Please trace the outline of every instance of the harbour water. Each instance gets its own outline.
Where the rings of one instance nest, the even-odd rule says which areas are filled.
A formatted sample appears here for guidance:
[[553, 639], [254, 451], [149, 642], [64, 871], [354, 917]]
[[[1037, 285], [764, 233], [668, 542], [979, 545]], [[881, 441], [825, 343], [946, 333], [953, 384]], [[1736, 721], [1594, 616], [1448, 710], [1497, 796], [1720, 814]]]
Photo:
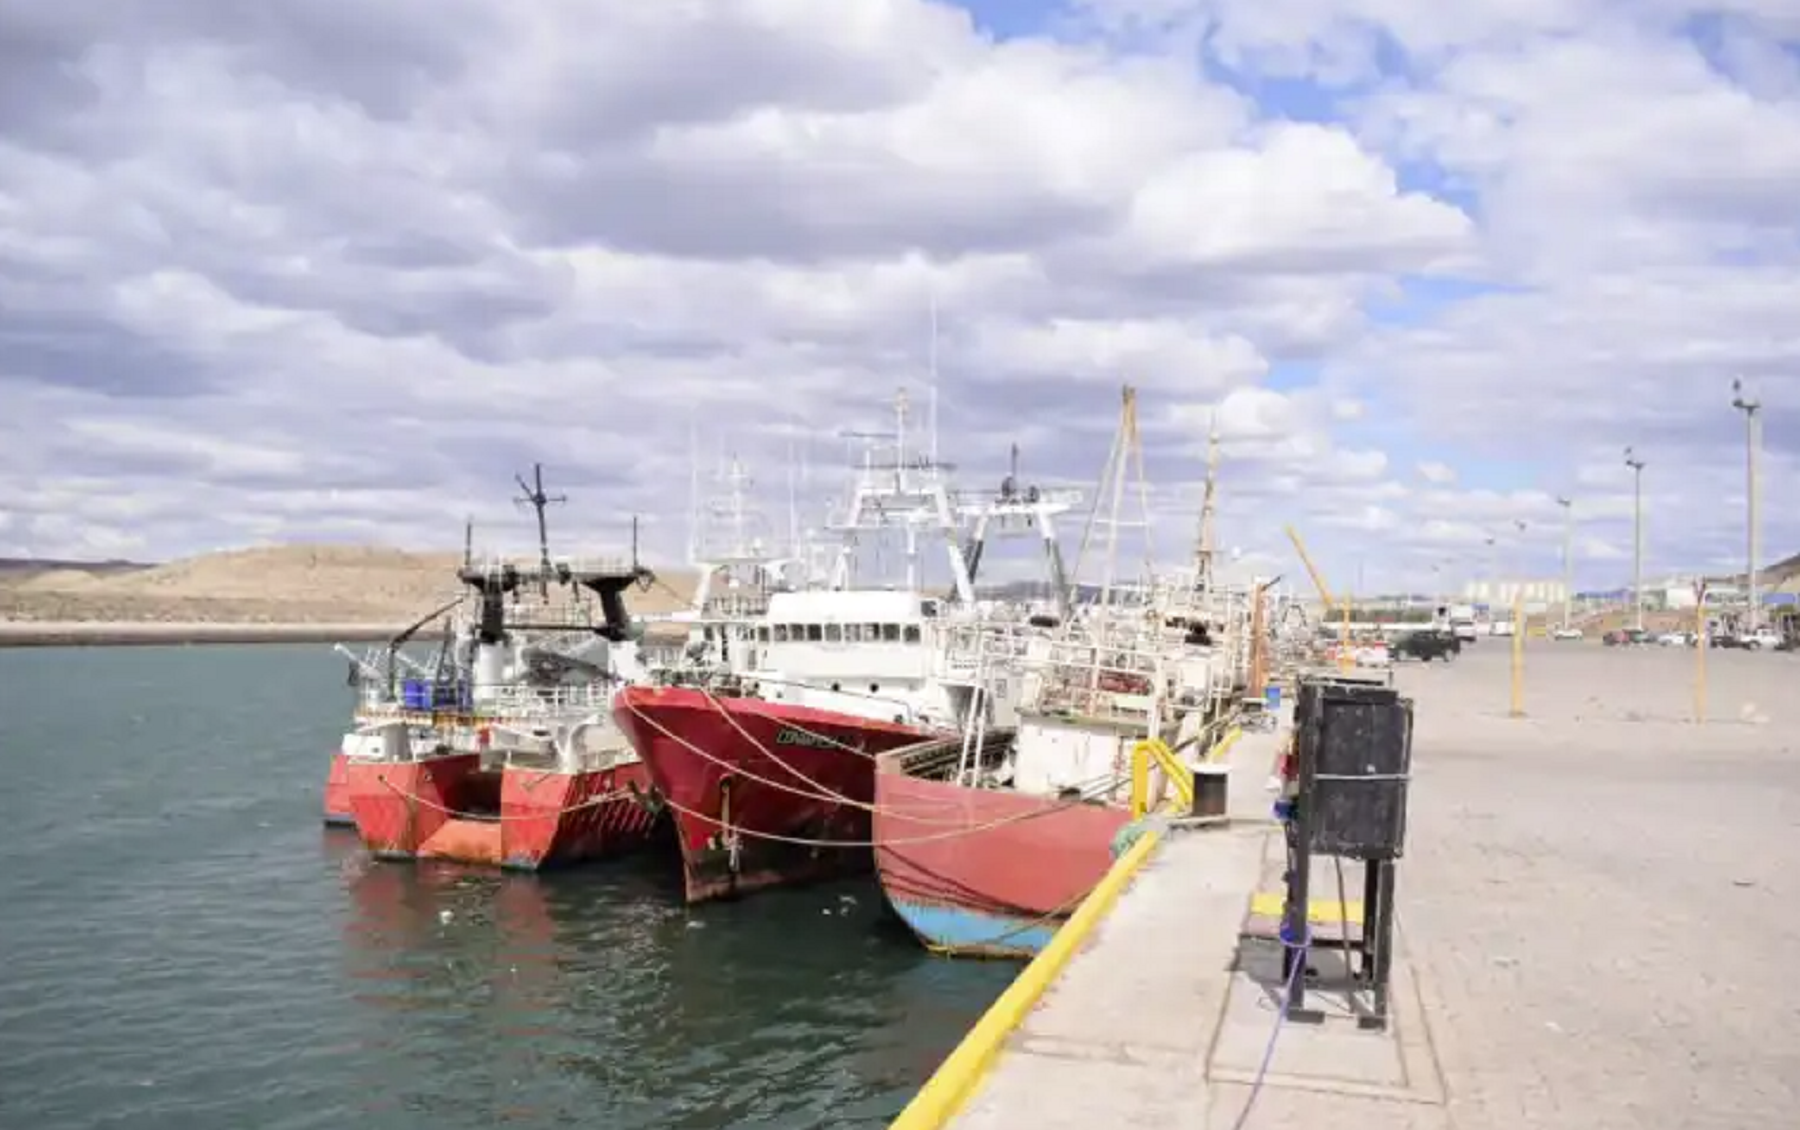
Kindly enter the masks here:
[[687, 910], [672, 865], [652, 860], [537, 877], [366, 860], [353, 834], [318, 825], [322, 777], [349, 707], [342, 666], [324, 647], [302, 646], [0, 650], [0, 1124], [41, 1130], [368, 1127], [868, 1127], [885, 1125], [1015, 972], [1005, 964], [948, 962], [925, 955], [887, 914], [872, 883], [836, 885]]

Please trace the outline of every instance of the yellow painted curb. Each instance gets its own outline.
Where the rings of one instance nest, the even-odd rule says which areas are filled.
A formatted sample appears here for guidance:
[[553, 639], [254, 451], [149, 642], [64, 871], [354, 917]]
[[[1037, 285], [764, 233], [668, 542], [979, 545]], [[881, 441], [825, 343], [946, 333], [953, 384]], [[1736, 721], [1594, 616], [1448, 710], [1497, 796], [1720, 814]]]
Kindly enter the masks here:
[[1221, 759], [1239, 739], [1243, 735], [1240, 727], [1231, 727], [1208, 751], [1206, 760], [1215, 762]]
[[941, 1130], [972, 1095], [1010, 1034], [1018, 1028], [1116, 901], [1162, 840], [1160, 829], [1148, 829], [1113, 865], [1066, 922], [970, 1030], [890, 1126], [889, 1130]]

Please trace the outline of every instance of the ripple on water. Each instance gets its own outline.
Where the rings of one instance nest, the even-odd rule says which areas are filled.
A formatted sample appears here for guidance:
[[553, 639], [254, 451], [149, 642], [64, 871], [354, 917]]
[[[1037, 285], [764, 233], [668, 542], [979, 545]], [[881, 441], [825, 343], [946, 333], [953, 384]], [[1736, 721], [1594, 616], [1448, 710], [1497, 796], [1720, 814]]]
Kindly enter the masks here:
[[10, 775], [0, 798], [0, 844], [12, 866], [0, 873], [0, 1126], [205, 1130], [493, 1126], [782, 1127], [883, 1126], [1009, 977], [1006, 966], [927, 958], [881, 911], [878, 891], [856, 883], [687, 909], [667, 863], [628, 863], [545, 877], [506, 876], [443, 865], [372, 864], [350, 836], [317, 827], [318, 790], [347, 705], [339, 665], [323, 647], [0, 651], [0, 751]]

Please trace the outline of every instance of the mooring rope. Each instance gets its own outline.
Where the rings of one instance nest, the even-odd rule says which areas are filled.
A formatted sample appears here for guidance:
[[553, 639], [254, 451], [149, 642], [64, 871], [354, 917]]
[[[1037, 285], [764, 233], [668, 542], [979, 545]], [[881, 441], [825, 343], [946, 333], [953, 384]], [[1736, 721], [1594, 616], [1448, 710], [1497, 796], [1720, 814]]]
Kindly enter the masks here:
[[928, 835], [877, 840], [833, 840], [792, 836], [728, 824], [723, 820], [684, 806], [664, 795], [661, 802], [678, 813], [718, 827], [728, 832], [740, 833], [756, 839], [807, 847], [852, 848], [898, 847], [945, 841], [967, 835], [973, 835], [1048, 815], [1087, 803], [1092, 798], [1077, 796], [1050, 805], [986, 822]]
[[[1093, 892], [1091, 886], [1057, 906], [1013, 928], [983, 940], [979, 945], [990, 946], [1049, 924], [1060, 919], [1065, 919]], [[934, 954], [946, 955], [969, 950], [971, 946], [951, 946], [926, 942], [926, 949]]]
[[[967, 826], [960, 820], [935, 818], [892, 806], [883, 806], [846, 797], [809, 778], [784, 762], [753, 737], [746, 734], [746, 738], [761, 755], [782, 765], [784, 770], [813, 786], [813, 790], [803, 789], [758, 773], [713, 755], [692, 741], [672, 731], [632, 703], [626, 702], [633, 714], [662, 735], [698, 757], [734, 775], [777, 790], [808, 799], [844, 805], [872, 813], [880, 812], [919, 823], [955, 827]], [[933, 810], [952, 807], [953, 802], [946, 801]], [[1108, 779], [1117, 782], [1116, 776], [1108, 774]]]
[[631, 790], [618, 790], [552, 811], [522, 815], [507, 815], [500, 813], [482, 813], [459, 811], [403, 789], [384, 778], [378, 778], [386, 788], [409, 801], [456, 819], [485, 823], [505, 823], [556, 818], [617, 801], [632, 799]]

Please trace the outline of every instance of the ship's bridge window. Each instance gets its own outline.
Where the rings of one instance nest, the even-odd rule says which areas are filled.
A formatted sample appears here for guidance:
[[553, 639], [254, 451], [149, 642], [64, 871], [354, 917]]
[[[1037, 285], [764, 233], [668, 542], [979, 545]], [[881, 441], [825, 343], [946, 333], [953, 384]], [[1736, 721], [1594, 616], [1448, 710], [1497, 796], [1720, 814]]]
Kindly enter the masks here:
[[881, 625], [877, 624], [866, 624], [864, 627], [864, 640], [871, 643], [881, 640]]
[[788, 625], [784, 624], [773, 625], [773, 638], [774, 642], [787, 642], [789, 638]]
[[841, 625], [835, 624], [827, 624], [825, 627], [825, 642], [838, 643], [843, 641], [843, 630]]
[[820, 642], [823, 638], [823, 630], [822, 625], [816, 624], [806, 625], [806, 637], [809, 642]]
[[921, 629], [919, 625], [913, 624], [907, 624], [904, 629], [904, 638], [907, 643], [915, 644], [921, 642]]
[[897, 642], [901, 638], [900, 625], [896, 624], [885, 624], [881, 626], [882, 638], [884, 642]]
[[844, 628], [844, 637], [846, 642], [855, 643], [864, 642], [864, 626], [860, 624], [846, 624]]
[[771, 630], [768, 625], [757, 626], [756, 632], [757, 638], [760, 643], [768, 644], [771, 638]]

